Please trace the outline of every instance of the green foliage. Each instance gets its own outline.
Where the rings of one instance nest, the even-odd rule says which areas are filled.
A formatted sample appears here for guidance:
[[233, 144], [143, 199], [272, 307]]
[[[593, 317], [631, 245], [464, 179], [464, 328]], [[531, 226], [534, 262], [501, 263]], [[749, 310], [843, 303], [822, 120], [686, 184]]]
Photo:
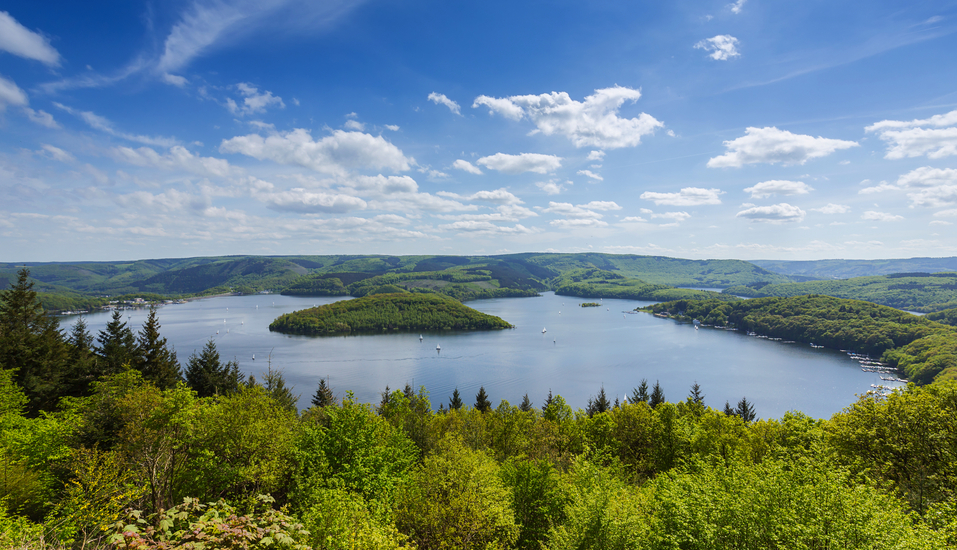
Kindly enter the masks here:
[[502, 477], [507, 487], [511, 490], [513, 507], [516, 522], [519, 526], [519, 534], [514, 547], [521, 550], [536, 550], [540, 548], [551, 526], [564, 523], [565, 517], [564, 509], [565, 497], [560, 484], [560, 474], [548, 460], [530, 460], [518, 458], [510, 458], [502, 464]]
[[772, 260], [756, 260], [751, 263], [778, 274], [794, 277], [803, 277], [807, 279], [845, 279], [854, 277], [922, 272], [918, 275], [929, 276], [937, 272], [957, 272], [957, 257], [924, 258], [864, 260], [822, 260], [800, 261]]
[[166, 338], [162, 337], [159, 331], [161, 327], [158, 320], [155, 306], [150, 306], [148, 317], [137, 337], [135, 367], [143, 373], [145, 379], [162, 389], [167, 389], [176, 385], [181, 379], [181, 370], [175, 352], [168, 344]]
[[200, 504], [198, 500], [187, 498], [182, 503], [170, 509], [161, 511], [148, 519], [140, 512], [135, 512], [126, 520], [115, 524], [115, 534], [110, 537], [110, 544], [121, 550], [168, 550], [233, 549], [265, 550], [271, 549], [308, 550], [309, 533], [303, 525], [281, 511], [274, 510], [269, 506], [275, 501], [270, 497], [262, 495], [258, 497], [261, 504], [252, 514], [240, 515], [234, 507], [222, 500], [207, 504]]
[[99, 333], [97, 337], [98, 346], [96, 350], [101, 359], [98, 369], [100, 375], [111, 375], [119, 372], [134, 365], [139, 354], [135, 336], [127, 323], [122, 321], [123, 313], [118, 309], [114, 309], [109, 323]]
[[194, 352], [189, 358], [185, 374], [185, 381], [196, 392], [199, 397], [208, 397], [216, 395], [227, 395], [239, 391], [245, 377], [239, 370], [238, 362], [232, 361], [222, 363], [214, 341], [210, 337], [199, 356]]
[[957, 326], [957, 308], [952, 308], [927, 314], [925, 318], [944, 324], [952, 326]]
[[665, 284], [651, 284], [639, 279], [626, 277], [618, 273], [595, 268], [570, 270], [553, 281], [555, 293], [561, 295], [584, 297], [604, 297], [624, 299], [660, 301], [682, 299], [714, 299], [732, 301], [738, 299], [734, 296], [708, 291], [675, 288]]
[[408, 537], [399, 532], [393, 524], [381, 518], [370, 510], [368, 504], [360, 494], [353, 493], [343, 488], [322, 488], [313, 490], [308, 499], [309, 505], [300, 514], [303, 524], [309, 532], [308, 540], [312, 548], [318, 550], [387, 550], [409, 548], [415, 547], [406, 545]]
[[299, 334], [314, 335], [391, 331], [463, 330], [483, 330], [507, 328], [512, 327], [500, 318], [479, 312], [452, 300], [435, 295], [411, 294], [383, 294], [343, 301], [291, 313], [279, 317], [269, 327], [271, 331]]

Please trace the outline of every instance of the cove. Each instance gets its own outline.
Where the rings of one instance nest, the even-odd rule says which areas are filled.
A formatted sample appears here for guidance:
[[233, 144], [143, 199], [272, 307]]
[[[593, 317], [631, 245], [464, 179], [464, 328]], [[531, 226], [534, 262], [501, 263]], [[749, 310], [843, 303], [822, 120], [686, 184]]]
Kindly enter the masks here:
[[[610, 399], [625, 399], [643, 378], [660, 383], [668, 401], [684, 400], [695, 380], [701, 385], [707, 405], [721, 410], [727, 400], [734, 406], [743, 395], [754, 404], [759, 418], [779, 418], [788, 410], [798, 410], [813, 417], [826, 419], [881, 382], [879, 374], [862, 372], [858, 363], [839, 351], [753, 338], [739, 332], [694, 327], [642, 313], [627, 313], [650, 302], [604, 299], [599, 307], [581, 308], [578, 304], [597, 300], [554, 295], [550, 292], [534, 298], [505, 298], [467, 302], [467, 306], [502, 318], [515, 325], [514, 329], [465, 333], [422, 333], [402, 333], [325, 337], [290, 336], [268, 331], [268, 325], [280, 314], [344, 299], [340, 297], [301, 297], [274, 295], [215, 297], [160, 307], [158, 313], [162, 334], [175, 347], [180, 363], [185, 365], [191, 353], [200, 351], [208, 338], [213, 338], [224, 361], [237, 359], [243, 372], [261, 378], [271, 357], [272, 366], [281, 370], [300, 398], [299, 407], [307, 408], [320, 378], [327, 378], [339, 398], [349, 389], [360, 402], [378, 403], [383, 388], [401, 389], [406, 383], [425, 386], [436, 409], [457, 387], [468, 405], [482, 385], [495, 406], [503, 399], [518, 405], [526, 391], [535, 406], [541, 406], [549, 391], [563, 396], [573, 408], [583, 408], [603, 385]], [[93, 337], [108, 323], [111, 313], [99, 312], [83, 316]], [[124, 315], [136, 332], [146, 319], [146, 310], [127, 310]], [[64, 317], [60, 323], [67, 331], [74, 318]]]

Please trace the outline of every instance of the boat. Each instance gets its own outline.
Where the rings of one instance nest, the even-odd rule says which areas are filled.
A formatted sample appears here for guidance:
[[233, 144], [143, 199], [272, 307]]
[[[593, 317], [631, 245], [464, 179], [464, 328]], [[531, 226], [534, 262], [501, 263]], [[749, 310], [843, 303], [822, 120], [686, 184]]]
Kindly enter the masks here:
[[695, 330], [699, 330], [699, 328], [696, 324], [694, 327]]
[[420, 342], [423, 341], [423, 337], [420, 333], [419, 341], [420, 339]]
[[542, 332], [544, 335], [547, 331], [546, 332], [546, 328], [543, 327]]
[[252, 360], [255, 360], [255, 354], [252, 354]]
[[437, 351], [440, 351], [441, 350], [441, 346], [439, 345], [437, 345], [436, 348]]

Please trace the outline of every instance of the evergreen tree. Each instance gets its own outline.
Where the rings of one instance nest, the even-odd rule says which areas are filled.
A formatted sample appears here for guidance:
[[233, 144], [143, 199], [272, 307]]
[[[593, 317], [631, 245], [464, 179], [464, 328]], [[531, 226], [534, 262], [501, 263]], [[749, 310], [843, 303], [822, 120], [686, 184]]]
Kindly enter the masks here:
[[410, 384], [407, 382], [403, 390], [404, 395], [411, 403], [415, 398], [415, 392]]
[[68, 353], [68, 347], [57, 320], [44, 312], [33, 288], [34, 284], [29, 278], [29, 270], [24, 267], [18, 271], [16, 282], [11, 284], [10, 288], [0, 292], [0, 369], [15, 369], [14, 378], [29, 399], [27, 410], [32, 415], [43, 409], [52, 409], [60, 394], [60, 376], [64, 371]]
[[[239, 371], [238, 363], [234, 361], [222, 363], [214, 341], [210, 338], [199, 355], [194, 352], [189, 358], [185, 375], [186, 382], [196, 392], [199, 397], [208, 397], [216, 395], [225, 395], [238, 391], [243, 382], [243, 376]], [[251, 375], [247, 385], [252, 386], [256, 385], [255, 379]]]
[[605, 412], [610, 409], [610, 404], [603, 386], [602, 386], [596, 399], [592, 400], [590, 397], [586, 411], [590, 418], [596, 414]]
[[150, 306], [148, 318], [138, 334], [136, 350], [137, 354], [135, 366], [143, 375], [145, 379], [153, 383], [161, 389], [168, 389], [174, 387], [182, 378], [182, 372], [175, 353], [168, 345], [167, 339], [161, 336], [159, 331], [160, 327], [158, 320], [155, 306]]
[[519, 407], [522, 412], [528, 412], [532, 410], [533, 406], [531, 402], [527, 393], [524, 396], [522, 401]]
[[320, 379], [317, 390], [312, 399], [312, 405], [316, 407], [324, 407], [337, 404], [332, 389], [327, 382], [326, 379]]
[[99, 375], [110, 375], [119, 373], [126, 367], [132, 367], [137, 357], [136, 339], [131, 329], [122, 319], [122, 312], [118, 309], [114, 309], [111, 320], [104, 329], [100, 331], [97, 337], [98, 346], [96, 350], [102, 360]]
[[92, 389], [92, 384], [97, 378], [97, 358], [93, 350], [94, 339], [88, 330], [87, 324], [81, 316], [74, 324], [67, 340], [69, 347], [67, 363], [62, 387], [63, 395], [78, 397], [89, 395]]
[[616, 395], [616, 398], [613, 405], [613, 408], [616, 409], [620, 408], [620, 404], [619, 399]]
[[542, 407], [543, 412], [548, 410], [549, 406], [553, 403], [553, 397], [552, 390], [550, 389], [547, 397]]
[[474, 407], [481, 412], [485, 412], [490, 410], [492, 404], [489, 400], [483, 385], [481, 386], [479, 391], [476, 396], [476, 401]]
[[736, 415], [736, 414], [735, 410], [731, 407], [728, 401], [727, 400], [723, 410], [723, 411], [726, 416], [732, 416]]
[[391, 395], [390, 388], [387, 384], [384, 391], [381, 394], [381, 398], [379, 406], [379, 410], [380, 414], [387, 408], [390, 402], [390, 397]]
[[653, 408], [665, 402], [665, 396], [663, 391], [658, 380], [653, 388], [651, 395], [648, 402], [651, 407]]
[[634, 404], [641, 403], [647, 403], [649, 399], [648, 388], [648, 384], [647, 379], [642, 379], [638, 387], [633, 390], [633, 393], [630, 401]]
[[450, 410], [459, 410], [463, 405], [458, 388], [456, 387], [454, 390], [452, 395], [450, 399]]
[[294, 387], [287, 387], [282, 370], [278, 369], [272, 369], [270, 364], [266, 373], [264, 373], [264, 381], [263, 386], [269, 396], [275, 400], [281, 407], [293, 411], [298, 412], [297, 406], [299, 395], [292, 394]]
[[748, 401], [746, 397], [742, 397], [733, 413], [740, 417], [746, 424], [756, 419], [756, 416], [753, 404]]
[[702, 405], [705, 397], [703, 393], [701, 393], [701, 388], [699, 384], [695, 381], [691, 388], [691, 393], [690, 391], [689, 398], [692, 403]]

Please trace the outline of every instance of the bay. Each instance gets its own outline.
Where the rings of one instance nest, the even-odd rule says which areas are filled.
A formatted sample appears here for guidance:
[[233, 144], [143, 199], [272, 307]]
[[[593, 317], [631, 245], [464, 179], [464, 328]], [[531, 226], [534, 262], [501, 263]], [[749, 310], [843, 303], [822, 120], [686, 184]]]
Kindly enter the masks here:
[[[599, 307], [581, 308], [579, 304], [590, 300], [544, 293], [541, 297], [480, 300], [467, 303], [471, 308], [503, 318], [517, 328], [499, 331], [452, 333], [411, 333], [323, 337], [292, 336], [269, 332], [268, 325], [281, 314], [344, 299], [340, 297], [301, 297], [269, 295], [215, 297], [159, 307], [160, 332], [174, 346], [182, 365], [212, 337], [224, 360], [237, 360], [243, 372], [261, 379], [268, 366], [279, 369], [300, 396], [299, 406], [306, 409], [320, 379], [326, 378], [340, 397], [350, 390], [362, 402], [378, 403], [385, 387], [426, 386], [434, 407], [446, 403], [456, 386], [469, 405], [482, 385], [495, 405], [502, 399], [518, 405], [526, 392], [537, 407], [550, 392], [563, 396], [573, 408], [581, 408], [604, 387], [610, 400], [626, 398], [642, 379], [660, 383], [669, 401], [685, 400], [693, 383], [701, 384], [707, 405], [721, 410], [727, 400], [733, 406], [745, 395], [754, 405], [759, 418], [779, 418], [788, 410], [799, 410], [813, 417], [826, 418], [855, 401], [857, 396], [882, 383], [878, 374], [862, 372], [858, 363], [842, 352], [748, 337], [745, 333], [709, 328], [694, 330], [693, 326], [630, 311], [651, 302], [605, 299]], [[110, 320], [111, 312], [97, 312], [83, 316], [94, 336]], [[124, 310], [124, 318], [137, 331], [146, 319], [146, 309]], [[73, 321], [67, 316], [61, 324], [67, 329]]]

